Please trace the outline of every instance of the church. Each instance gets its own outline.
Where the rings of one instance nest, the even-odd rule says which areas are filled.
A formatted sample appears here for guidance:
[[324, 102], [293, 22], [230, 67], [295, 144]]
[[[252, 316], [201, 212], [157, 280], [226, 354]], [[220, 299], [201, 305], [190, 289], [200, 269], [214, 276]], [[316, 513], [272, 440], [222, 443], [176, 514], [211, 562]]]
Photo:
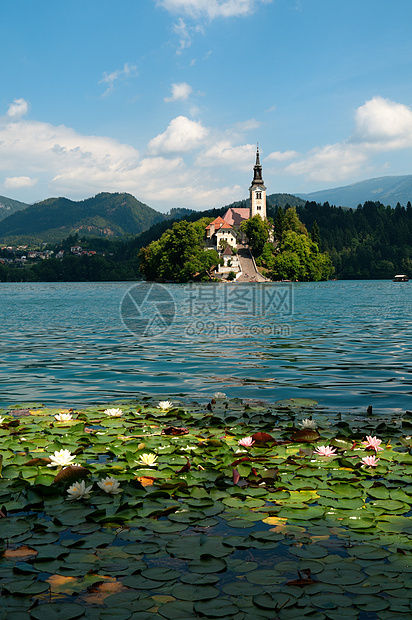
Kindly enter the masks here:
[[[250, 208], [242, 208], [232, 207], [228, 209], [223, 217], [218, 217], [206, 227], [206, 239], [209, 244], [217, 248], [227, 244], [235, 248], [237, 244], [237, 232], [242, 222], [258, 214], [264, 221], [266, 218], [266, 188], [263, 181], [262, 172], [262, 167], [260, 163], [259, 150], [257, 146], [256, 157], [256, 161], [254, 167], [254, 176], [249, 190]], [[221, 243], [222, 241], [227, 243]]]

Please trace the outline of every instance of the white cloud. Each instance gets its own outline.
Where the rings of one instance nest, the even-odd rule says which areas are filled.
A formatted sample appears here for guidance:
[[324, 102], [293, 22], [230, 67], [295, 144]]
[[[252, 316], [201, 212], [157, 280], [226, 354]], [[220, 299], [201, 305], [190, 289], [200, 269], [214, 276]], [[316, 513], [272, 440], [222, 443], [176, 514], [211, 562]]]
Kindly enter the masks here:
[[101, 95], [104, 97], [111, 93], [114, 89], [114, 85], [115, 81], [119, 79], [123, 79], [129, 77], [136, 77], [138, 74], [137, 70], [137, 66], [127, 63], [125, 63], [122, 69], [116, 70], [109, 73], [105, 72], [102, 79], [98, 82], [107, 85], [105, 92]]
[[163, 100], [167, 102], [186, 101], [192, 92], [192, 87], [188, 84], [184, 82], [178, 84], [174, 83], [172, 85], [172, 93], [171, 97], [168, 97]]
[[17, 119], [27, 114], [29, 108], [29, 103], [22, 98], [14, 100], [12, 104], [10, 104], [7, 113], [8, 118]]
[[242, 122], [239, 122], [234, 125], [234, 129], [235, 131], [244, 132], [255, 130], [261, 126], [261, 122], [253, 118]]
[[149, 153], [153, 155], [183, 152], [187, 152], [199, 147], [208, 134], [208, 130], [199, 122], [193, 121], [184, 116], [178, 116], [172, 120], [164, 133], [158, 135], [148, 143]]
[[206, 17], [210, 19], [221, 17], [232, 17], [249, 15], [254, 12], [259, 4], [272, 2], [269, 0], [156, 0], [157, 5], [161, 6], [170, 12], [176, 14], [184, 14], [195, 19]]
[[173, 31], [179, 38], [179, 47], [177, 51], [178, 54], [181, 54], [183, 50], [191, 46], [192, 40], [194, 34], [203, 32], [203, 28], [199, 25], [193, 26], [188, 26], [186, 22], [180, 17], [177, 22], [173, 26]]
[[21, 176], [17, 177], [6, 177], [4, 181], [4, 187], [7, 189], [18, 189], [22, 188], [31, 187], [37, 183], [37, 179], [34, 179], [27, 176]]
[[0, 185], [0, 190], [14, 190], [13, 197], [28, 202], [32, 202], [56, 195], [77, 199], [82, 199], [100, 192], [129, 192], [153, 207], [168, 210], [172, 206], [186, 206], [197, 209], [219, 206], [243, 197], [245, 190], [217, 176], [212, 176], [213, 171], [186, 165], [183, 156], [192, 148], [199, 148], [209, 132], [207, 128], [184, 117], [174, 118], [166, 131], [154, 139], [151, 152], [143, 158], [134, 147], [105, 136], [81, 135], [71, 128], [63, 125], [57, 126], [46, 123], [3, 115], [0, 119], [0, 178], [6, 179]]
[[412, 109], [405, 105], [394, 102], [388, 99], [376, 96], [357, 109], [355, 116], [355, 129], [350, 139], [351, 142], [368, 144], [371, 148], [388, 149], [394, 149], [401, 148], [412, 145]]
[[279, 151], [275, 151], [269, 154], [265, 159], [271, 161], [284, 161], [295, 158], [300, 154], [296, 151], [292, 150], [288, 150], [283, 152]]
[[323, 146], [312, 149], [302, 160], [289, 164], [285, 170], [289, 174], [304, 175], [307, 180], [336, 183], [354, 176], [358, 177], [363, 174], [370, 173], [370, 164], [374, 156], [386, 152], [412, 147], [412, 108], [379, 96], [375, 96], [357, 109], [355, 113], [355, 124], [354, 129], [350, 137], [342, 142]]
[[254, 164], [256, 151], [256, 146], [252, 144], [233, 146], [229, 140], [221, 140], [211, 146], [197, 157], [196, 164], [202, 167], [211, 167], [220, 165], [224, 165], [240, 169], [252, 169]]
[[304, 159], [298, 162], [293, 162], [286, 167], [286, 172], [299, 175], [304, 175], [309, 180], [327, 182], [333, 182], [347, 178], [354, 174], [358, 173], [361, 165], [367, 161], [367, 156], [362, 150], [349, 144], [339, 144], [327, 145], [321, 148], [316, 148], [309, 152], [308, 156]]

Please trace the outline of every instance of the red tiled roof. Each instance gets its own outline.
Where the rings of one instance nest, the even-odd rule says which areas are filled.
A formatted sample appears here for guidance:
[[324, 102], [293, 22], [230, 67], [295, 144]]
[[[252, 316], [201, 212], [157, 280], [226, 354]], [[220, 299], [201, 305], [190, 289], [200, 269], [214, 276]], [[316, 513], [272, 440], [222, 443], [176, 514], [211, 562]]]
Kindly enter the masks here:
[[229, 208], [224, 217], [225, 222], [232, 226], [236, 226], [236, 227], [240, 226], [241, 222], [247, 219], [249, 219], [250, 215], [250, 208]]

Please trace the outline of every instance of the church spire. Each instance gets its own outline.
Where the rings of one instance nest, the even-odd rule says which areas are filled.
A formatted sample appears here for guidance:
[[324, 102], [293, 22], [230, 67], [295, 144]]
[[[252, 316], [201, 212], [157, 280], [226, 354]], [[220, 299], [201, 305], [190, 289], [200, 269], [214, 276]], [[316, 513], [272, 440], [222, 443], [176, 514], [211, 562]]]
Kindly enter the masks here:
[[262, 174], [262, 167], [260, 163], [259, 148], [257, 144], [256, 157], [256, 162], [254, 168], [254, 176], [249, 190], [250, 198], [250, 216], [253, 217], [258, 214], [259, 214], [264, 221], [266, 218], [266, 188], [263, 181]]
[[254, 168], [254, 177], [252, 183], [252, 185], [263, 185], [262, 171], [262, 167], [260, 163], [259, 152], [259, 148], [257, 144], [256, 158], [256, 162]]

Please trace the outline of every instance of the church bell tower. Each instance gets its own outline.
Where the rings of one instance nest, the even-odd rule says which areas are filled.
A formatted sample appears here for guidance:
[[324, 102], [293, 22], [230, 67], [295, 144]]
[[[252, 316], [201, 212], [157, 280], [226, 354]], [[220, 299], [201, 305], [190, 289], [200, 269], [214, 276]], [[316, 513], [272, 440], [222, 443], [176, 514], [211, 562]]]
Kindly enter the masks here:
[[250, 196], [250, 218], [258, 214], [261, 216], [262, 220], [266, 220], [266, 188], [263, 182], [262, 173], [262, 168], [259, 157], [259, 149], [257, 145], [256, 158], [256, 162], [254, 168], [254, 176], [249, 190]]

